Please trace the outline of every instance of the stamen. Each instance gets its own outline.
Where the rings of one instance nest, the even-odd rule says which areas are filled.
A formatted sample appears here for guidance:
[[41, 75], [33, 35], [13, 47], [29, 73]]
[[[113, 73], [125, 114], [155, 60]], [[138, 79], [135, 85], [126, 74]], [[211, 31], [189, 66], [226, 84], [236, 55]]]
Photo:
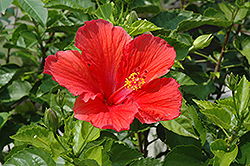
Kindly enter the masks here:
[[141, 88], [141, 86], [145, 83], [145, 79], [142, 75], [141, 77], [139, 72], [134, 72], [127, 78], [126, 78], [124, 87], [126, 87], [128, 89], [137, 90]]

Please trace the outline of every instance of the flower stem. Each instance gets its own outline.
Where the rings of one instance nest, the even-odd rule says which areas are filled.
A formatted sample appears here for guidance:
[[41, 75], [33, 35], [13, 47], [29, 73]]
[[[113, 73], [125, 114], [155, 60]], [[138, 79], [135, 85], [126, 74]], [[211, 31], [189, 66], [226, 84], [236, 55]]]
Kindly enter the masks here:
[[196, 51], [194, 53], [201, 56], [206, 58], [206, 59], [210, 60], [216, 64], [217, 62], [217, 61], [210, 57]]

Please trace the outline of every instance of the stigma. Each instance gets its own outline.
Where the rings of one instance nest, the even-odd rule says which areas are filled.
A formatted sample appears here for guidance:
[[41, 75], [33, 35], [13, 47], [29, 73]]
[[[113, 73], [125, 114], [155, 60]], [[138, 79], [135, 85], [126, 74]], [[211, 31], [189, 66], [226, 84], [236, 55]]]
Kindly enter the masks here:
[[141, 88], [141, 87], [145, 82], [145, 78], [142, 76], [141, 76], [139, 72], [134, 72], [127, 78], [126, 78], [124, 87], [126, 87], [128, 89], [137, 90]]

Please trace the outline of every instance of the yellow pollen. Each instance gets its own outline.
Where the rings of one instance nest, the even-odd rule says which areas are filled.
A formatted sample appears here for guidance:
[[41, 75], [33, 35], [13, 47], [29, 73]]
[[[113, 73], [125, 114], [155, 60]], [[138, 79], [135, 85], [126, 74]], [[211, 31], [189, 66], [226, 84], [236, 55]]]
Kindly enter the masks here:
[[141, 87], [145, 82], [144, 78], [138, 74], [140, 73], [138, 72], [134, 73], [136, 72], [132, 73], [127, 79], [126, 77], [125, 84], [124, 86], [129, 89], [136, 90], [140, 89]]

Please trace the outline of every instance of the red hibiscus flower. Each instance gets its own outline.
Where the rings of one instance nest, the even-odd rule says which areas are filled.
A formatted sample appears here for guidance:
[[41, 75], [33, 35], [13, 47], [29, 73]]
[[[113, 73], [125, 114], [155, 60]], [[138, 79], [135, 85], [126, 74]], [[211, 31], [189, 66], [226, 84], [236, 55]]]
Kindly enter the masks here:
[[51, 54], [46, 60], [44, 73], [52, 75], [54, 80], [62, 86], [66, 87], [75, 96], [79, 95], [73, 107], [76, 119], [88, 121], [96, 127], [103, 129], [113, 129], [117, 131], [128, 130], [135, 117], [139, 119], [142, 123], [153, 123], [160, 121], [171, 120], [179, 116], [182, 99], [182, 95], [178, 89], [179, 85], [173, 78], [159, 78], [167, 73], [173, 65], [176, 54], [174, 48], [168, 45], [166, 41], [148, 34], [142, 35], [133, 39], [121, 27], [115, 26], [104, 20], [100, 19], [98, 20], [86, 21], [84, 26], [79, 29], [76, 34], [75, 44], [82, 52], [73, 50], [63, 51], [58, 51], [55, 56]]

